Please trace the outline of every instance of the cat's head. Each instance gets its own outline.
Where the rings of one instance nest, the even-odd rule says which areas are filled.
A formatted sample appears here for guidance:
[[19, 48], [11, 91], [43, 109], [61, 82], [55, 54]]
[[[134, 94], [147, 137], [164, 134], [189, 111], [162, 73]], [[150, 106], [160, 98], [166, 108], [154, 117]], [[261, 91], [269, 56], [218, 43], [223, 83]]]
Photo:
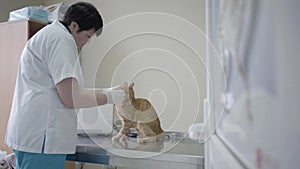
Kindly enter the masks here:
[[130, 88], [132, 89], [134, 85], [134, 83], [127, 84], [129, 83], [125, 82], [124, 83], [120, 85], [115, 87], [115, 89], [120, 89], [126, 91], [124, 92], [128, 92]]
[[133, 101], [134, 97], [134, 91], [133, 89], [134, 83], [127, 84], [129, 83], [125, 82], [124, 84], [118, 86], [117, 88], [122, 90], [124, 91], [126, 96], [128, 97], [130, 101]]

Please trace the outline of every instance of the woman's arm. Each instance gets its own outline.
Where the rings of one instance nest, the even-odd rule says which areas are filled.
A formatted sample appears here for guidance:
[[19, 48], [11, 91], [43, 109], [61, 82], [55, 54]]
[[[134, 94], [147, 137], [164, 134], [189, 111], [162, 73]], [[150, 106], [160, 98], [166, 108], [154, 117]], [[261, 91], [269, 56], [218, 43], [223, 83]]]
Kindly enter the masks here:
[[66, 107], [71, 109], [78, 108], [82, 108], [95, 107], [101, 105], [107, 104], [108, 102], [107, 98], [108, 99], [107, 95], [103, 93], [103, 90], [80, 90], [78, 82], [75, 78], [66, 78], [60, 82], [56, 85], [57, 91], [61, 101], [64, 105]]

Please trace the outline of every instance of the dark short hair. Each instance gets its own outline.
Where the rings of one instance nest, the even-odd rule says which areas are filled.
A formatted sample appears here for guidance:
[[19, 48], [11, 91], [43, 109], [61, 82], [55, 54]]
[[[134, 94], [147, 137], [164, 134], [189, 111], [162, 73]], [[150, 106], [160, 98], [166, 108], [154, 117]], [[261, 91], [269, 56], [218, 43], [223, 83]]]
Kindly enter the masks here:
[[94, 28], [96, 32], [97, 37], [98, 36], [101, 34], [103, 25], [103, 21], [101, 16], [97, 10], [92, 4], [85, 2], [79, 2], [70, 6], [67, 10], [65, 14], [63, 22], [67, 25], [69, 25], [73, 22], [76, 22], [79, 26], [80, 30], [78, 31], [89, 30], [93, 28]]

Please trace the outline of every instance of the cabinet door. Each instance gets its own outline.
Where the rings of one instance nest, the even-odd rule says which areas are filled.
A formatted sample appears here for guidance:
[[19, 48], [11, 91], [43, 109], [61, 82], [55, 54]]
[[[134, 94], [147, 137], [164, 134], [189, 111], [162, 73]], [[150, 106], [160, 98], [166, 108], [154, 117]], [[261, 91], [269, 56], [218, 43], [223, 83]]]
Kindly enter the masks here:
[[9, 117], [11, 106], [14, 90], [16, 79], [17, 72], [18, 68], [19, 58], [26, 43], [29, 38], [40, 29], [46, 25], [34, 21], [28, 20], [22, 20], [20, 21], [0, 23], [0, 77], [1, 81], [0, 86], [0, 144], [0, 149], [10, 152], [13, 151], [7, 147], [4, 143], [6, 128]]
[[14, 89], [16, 78], [17, 71], [18, 67], [19, 57], [26, 42], [28, 33], [28, 28], [27, 21], [22, 21], [24, 22], [4, 23], [0, 25], [0, 56], [1, 54], [0, 61], [0, 76], [1, 80], [0, 95], [0, 112], [1, 116], [0, 121], [0, 149], [5, 150], [11, 152], [11, 150], [4, 144], [4, 140], [5, 136], [7, 122], [9, 117], [11, 105]]

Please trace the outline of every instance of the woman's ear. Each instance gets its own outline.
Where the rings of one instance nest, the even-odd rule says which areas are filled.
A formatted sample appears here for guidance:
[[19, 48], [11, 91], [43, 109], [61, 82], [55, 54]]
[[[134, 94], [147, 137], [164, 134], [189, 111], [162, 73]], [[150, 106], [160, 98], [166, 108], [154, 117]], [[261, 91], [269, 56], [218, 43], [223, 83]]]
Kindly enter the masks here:
[[72, 23], [68, 26], [71, 32], [78, 32], [79, 30], [79, 25], [75, 22], [70, 22]]

